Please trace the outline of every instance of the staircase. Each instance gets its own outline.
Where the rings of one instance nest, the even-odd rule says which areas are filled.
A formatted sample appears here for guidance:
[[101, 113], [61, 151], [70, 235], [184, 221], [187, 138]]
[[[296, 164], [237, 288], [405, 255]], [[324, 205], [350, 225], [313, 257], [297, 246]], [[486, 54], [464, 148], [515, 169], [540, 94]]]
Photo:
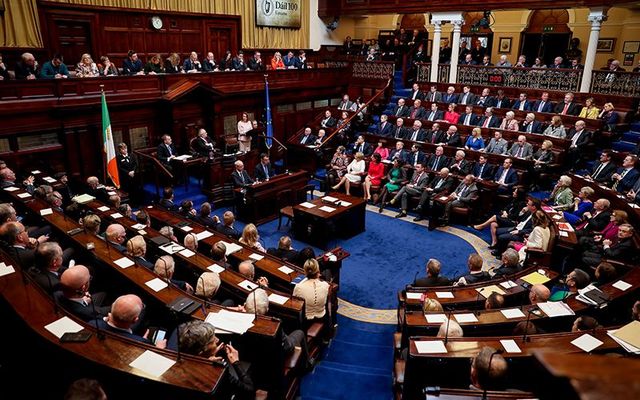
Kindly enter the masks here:
[[395, 325], [380, 325], [360, 322], [343, 317], [338, 316], [338, 323], [339, 327], [336, 336], [326, 350], [323, 358], [313, 371], [304, 378], [301, 387], [301, 399], [308, 400], [366, 399], [371, 400], [392, 400], [393, 336]]
[[640, 123], [635, 123], [630, 125], [630, 130], [622, 135], [621, 139], [617, 141], [612, 143], [612, 149], [621, 152], [633, 152], [640, 141]]
[[[400, 98], [406, 99], [411, 93], [411, 88], [406, 88], [402, 80], [402, 70], [394, 72], [394, 80], [393, 84], [394, 90], [393, 94], [383, 113], [388, 115], [392, 113], [393, 108], [397, 103]], [[375, 133], [379, 122], [379, 116], [375, 115], [373, 118], [374, 124], [370, 125], [367, 130], [371, 133]]]

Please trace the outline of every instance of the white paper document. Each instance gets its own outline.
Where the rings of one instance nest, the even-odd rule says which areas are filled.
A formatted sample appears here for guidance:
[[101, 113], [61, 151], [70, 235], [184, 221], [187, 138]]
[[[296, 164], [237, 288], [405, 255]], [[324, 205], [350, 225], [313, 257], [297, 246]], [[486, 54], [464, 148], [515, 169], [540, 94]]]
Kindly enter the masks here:
[[425, 314], [425, 317], [428, 323], [442, 323], [446, 322], [447, 318], [445, 314]]
[[632, 287], [632, 285], [622, 280], [619, 280], [612, 285], [612, 286], [622, 291], [625, 291], [631, 287]]
[[316, 207], [316, 205], [312, 203], [308, 202], [302, 202], [304, 203], [300, 203], [300, 206], [304, 207], [308, 209], [310, 209]]
[[174, 158], [177, 160], [183, 161], [186, 160], [190, 158], [192, 158], [192, 156], [187, 154], [183, 155], [177, 156]]
[[505, 289], [509, 289], [518, 286], [516, 283], [510, 280], [503, 282], [500, 283], [500, 286], [504, 287]]
[[264, 257], [265, 256], [255, 253], [253, 253], [248, 257], [256, 261], [259, 261], [263, 259]]
[[204, 321], [219, 329], [229, 332], [240, 334], [244, 333], [253, 326], [254, 318], [255, 318], [254, 314], [249, 313], [233, 312], [223, 309], [216, 313], [209, 313]]
[[0, 263], [0, 277], [3, 276], [8, 275], [15, 272], [15, 268], [11, 265], [7, 265], [4, 263]]
[[148, 233], [144, 230], [138, 230], [137, 232], [141, 235], [143, 236], [147, 234]]
[[618, 330], [608, 330], [607, 332], [608, 336], [612, 338], [615, 341], [628, 352], [635, 354], [640, 355], [640, 348], [636, 347], [629, 343], [615, 336], [616, 331]]
[[213, 236], [213, 233], [212, 233], [207, 230], [205, 230], [196, 234], [197, 239], [200, 241], [209, 237]]
[[336, 202], [338, 199], [334, 197], [330, 196], [326, 196], [321, 199], [329, 202]]
[[561, 302], [552, 302], [538, 303], [538, 307], [548, 316], [551, 317], [564, 316], [575, 315], [574, 311], [565, 303], [560, 301]]
[[502, 345], [506, 353], [521, 353], [522, 351], [515, 341], [511, 339], [507, 340], [499, 340]]
[[454, 298], [454, 296], [452, 292], [435, 292], [437, 298]]
[[146, 285], [156, 292], [158, 292], [169, 286], [168, 285], [167, 282], [159, 278], [155, 278], [147, 282], [145, 282], [145, 286]]
[[42, 172], [39, 170], [32, 170], [31, 173], [34, 175], [39, 174]]
[[420, 300], [422, 297], [423, 293], [421, 292], [406, 292], [406, 298], [409, 299], [416, 300]]
[[352, 205], [353, 204], [349, 202], [342, 200], [344, 201], [340, 201], [340, 205], [344, 207], [347, 207]]
[[119, 213], [114, 213], [109, 216], [109, 217], [115, 219], [123, 218], [123, 215]]
[[179, 254], [187, 258], [191, 257], [196, 254], [196, 253], [189, 249], [187, 249], [185, 248], [179, 252]]
[[80, 195], [74, 196], [72, 200], [80, 204], [84, 204], [94, 200], [96, 198], [95, 197], [88, 194], [84, 194]]
[[454, 314], [456, 320], [460, 323], [468, 323], [477, 322], [478, 320], [476, 316], [472, 313], [462, 313], [460, 314]]
[[152, 351], [147, 350], [129, 364], [132, 367], [138, 369], [151, 376], [158, 377], [162, 375], [174, 365], [175, 361]]
[[325, 206], [323, 206], [319, 208], [320, 210], [325, 212], [330, 213], [336, 210], [334, 209], [336, 208]]
[[504, 309], [500, 311], [507, 319], [512, 319], [525, 317], [525, 315], [521, 310], [517, 308], [512, 308], [514, 309]]
[[17, 187], [11, 186], [3, 189], [6, 190], [4, 191], [11, 192], [16, 191], [20, 189]]
[[282, 305], [286, 303], [289, 299], [288, 297], [282, 296], [275, 293], [271, 293], [268, 297], [269, 301], [274, 303]]
[[107, 192], [109, 196], [113, 196], [118, 194], [114, 191], [109, 191]]
[[290, 274], [294, 272], [295, 271], [291, 268], [285, 265], [282, 266], [277, 269], [285, 274]]
[[570, 343], [586, 352], [590, 352], [603, 344], [603, 342], [594, 337], [589, 334], [584, 334]]
[[124, 269], [133, 265], [134, 265], [134, 261], [126, 257], [122, 257], [122, 258], [115, 260], [114, 263], [120, 267]]
[[242, 247], [234, 243], [228, 243], [223, 241], [222, 243], [225, 245], [226, 249], [226, 256], [228, 256], [242, 249]]
[[31, 194], [30, 194], [26, 192], [18, 194], [17, 193], [17, 197], [22, 199], [26, 198], [31, 197]]
[[207, 267], [208, 270], [219, 274], [225, 271], [225, 268], [222, 267], [217, 264], [213, 264]]
[[42, 179], [49, 183], [55, 183], [56, 181], [57, 180], [51, 177], [47, 176], [48, 177], [43, 177]]
[[243, 280], [242, 282], [238, 283], [238, 285], [246, 290], [250, 291], [258, 287], [258, 285], [252, 282], [247, 280]]
[[563, 237], [567, 237], [569, 236], [568, 232], [564, 231], [559, 231], [559, 236]]
[[137, 230], [141, 230], [146, 228], [146, 225], [138, 223], [137, 223], [133, 225], [132, 224], [132, 228]]
[[193, 230], [193, 228], [189, 226], [186, 226], [186, 225], [179, 228], [185, 232], [189, 232]]
[[173, 254], [178, 252], [184, 249], [184, 247], [183, 247], [177, 243], [173, 242], [165, 244], [165, 245], [160, 247], [160, 249], [161, 249], [169, 254]]
[[60, 339], [65, 332], [75, 333], [81, 331], [83, 327], [68, 317], [65, 316], [45, 326], [45, 330], [46, 329]]
[[107, 206], [101, 206], [96, 209], [102, 212], [108, 211], [111, 209]]
[[41, 209], [40, 212], [41, 216], [44, 216], [53, 214], [53, 210], [51, 208]]
[[414, 341], [417, 350], [419, 354], [427, 354], [444, 353], [448, 353], [443, 341], [439, 340], [434, 340], [432, 341]]

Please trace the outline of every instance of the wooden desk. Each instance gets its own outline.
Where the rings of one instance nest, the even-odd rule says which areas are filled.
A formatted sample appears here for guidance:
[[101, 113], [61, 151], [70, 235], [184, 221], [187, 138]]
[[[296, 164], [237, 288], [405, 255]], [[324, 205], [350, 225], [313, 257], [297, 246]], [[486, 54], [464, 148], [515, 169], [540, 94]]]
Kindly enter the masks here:
[[[347, 206], [338, 206], [331, 204], [325, 204], [322, 197], [308, 202], [316, 206], [312, 208], [307, 208], [299, 204], [293, 207], [294, 216], [293, 225], [294, 236], [299, 240], [325, 248], [331, 238], [335, 235], [342, 238], [348, 238], [365, 231], [366, 202], [361, 198], [350, 196], [341, 193], [331, 192], [330, 196], [351, 204]], [[332, 212], [327, 212], [320, 209], [323, 205], [336, 209]]]
[[278, 194], [287, 188], [291, 190], [295, 202], [306, 200], [306, 193], [300, 193], [308, 183], [309, 175], [307, 171], [298, 171], [292, 173], [276, 175], [267, 181], [257, 183], [245, 188], [235, 188], [234, 191], [237, 199], [242, 199], [244, 204], [241, 203], [238, 207], [238, 219], [247, 222], [252, 222], [258, 225], [269, 221], [277, 217], [281, 205], [278, 204]]
[[[556, 239], [556, 243], [560, 248], [571, 250], [577, 245], [577, 236], [575, 230], [565, 219], [562, 211], [554, 211], [550, 206], [543, 205], [542, 209], [550, 220], [554, 223], [558, 235]], [[564, 234], [559, 233], [564, 231]], [[568, 236], [563, 236], [565, 234]]]

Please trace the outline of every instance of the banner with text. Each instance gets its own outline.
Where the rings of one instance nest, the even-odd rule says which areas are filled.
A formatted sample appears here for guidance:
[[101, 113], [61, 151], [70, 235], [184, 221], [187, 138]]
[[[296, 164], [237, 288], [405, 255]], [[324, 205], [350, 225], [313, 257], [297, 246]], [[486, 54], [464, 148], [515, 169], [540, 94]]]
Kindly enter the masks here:
[[256, 26], [264, 26], [284, 28], [301, 28], [301, 0], [256, 0]]

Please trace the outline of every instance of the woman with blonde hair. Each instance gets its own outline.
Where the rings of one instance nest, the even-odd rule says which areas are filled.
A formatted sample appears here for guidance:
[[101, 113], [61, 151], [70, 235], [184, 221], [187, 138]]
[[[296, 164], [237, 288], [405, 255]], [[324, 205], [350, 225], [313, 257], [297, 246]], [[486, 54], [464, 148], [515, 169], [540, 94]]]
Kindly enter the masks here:
[[237, 122], [237, 127], [239, 146], [239, 150], [245, 152], [250, 151], [251, 143], [251, 137], [246, 134], [254, 128], [250, 120], [247, 112], [243, 112], [241, 116], [241, 120]]
[[517, 120], [515, 118], [515, 114], [513, 111], [510, 111], [506, 112], [505, 117], [502, 122], [499, 128], [500, 129], [502, 129], [512, 131], [519, 131], [519, 124]]
[[345, 186], [345, 191], [347, 195], [350, 195], [350, 183], [357, 183], [361, 182], [363, 176], [366, 175], [366, 165], [364, 159], [364, 154], [361, 152], [357, 152], [354, 158], [351, 163], [347, 167], [347, 172], [336, 185], [331, 188], [334, 190], [338, 190], [343, 183]]
[[325, 319], [328, 315], [326, 308], [329, 291], [329, 284], [325, 281], [320, 280], [320, 268], [316, 259], [311, 258], [306, 261], [303, 268], [307, 279], [306, 279], [294, 286], [293, 295], [305, 299], [305, 318], [306, 320], [305, 327], [309, 326], [315, 321]]
[[563, 212], [564, 217], [566, 221], [570, 223], [571, 225], [576, 226], [582, 219], [583, 214], [591, 211], [593, 207], [593, 203], [590, 197], [595, 193], [594, 189], [588, 186], [586, 186], [581, 188], [577, 196], [574, 200], [573, 207], [568, 210]]
[[554, 115], [551, 120], [551, 124], [544, 130], [543, 135], [548, 136], [555, 137], [563, 139], [566, 138], [566, 131], [563, 125], [562, 120], [559, 115]]
[[176, 53], [171, 53], [167, 59], [165, 60], [164, 67], [166, 73], [185, 73], [185, 72], [182, 67], [180, 56]]
[[527, 254], [527, 249], [538, 249], [544, 252], [548, 251], [548, 247], [550, 239], [549, 221], [546, 215], [543, 211], [539, 210], [532, 215], [532, 223], [533, 229], [522, 246], [516, 246], [521, 264], [525, 261]]
[[280, 52], [275, 52], [274, 56], [271, 61], [271, 68], [272, 70], [285, 69], [285, 66]]
[[76, 65], [76, 74], [75, 76], [79, 78], [98, 77], [99, 73], [98, 69], [96, 65], [93, 61], [90, 54], [86, 53], [81, 56], [80, 62]]
[[596, 107], [595, 102], [593, 97], [590, 97], [585, 100], [585, 107], [583, 107], [579, 115], [579, 118], [596, 119], [597, 119], [600, 112], [600, 110]]
[[162, 66], [161, 59], [161, 54], [157, 54], [152, 56], [149, 62], [145, 65], [144, 69], [144, 73], [148, 75], [154, 75], [162, 73], [166, 72], [165, 71], [164, 67]]
[[265, 252], [265, 250], [259, 241], [259, 236], [258, 231], [256, 227], [253, 223], [248, 223], [243, 230], [242, 235], [239, 242], [245, 244], [251, 248], [258, 251]]

